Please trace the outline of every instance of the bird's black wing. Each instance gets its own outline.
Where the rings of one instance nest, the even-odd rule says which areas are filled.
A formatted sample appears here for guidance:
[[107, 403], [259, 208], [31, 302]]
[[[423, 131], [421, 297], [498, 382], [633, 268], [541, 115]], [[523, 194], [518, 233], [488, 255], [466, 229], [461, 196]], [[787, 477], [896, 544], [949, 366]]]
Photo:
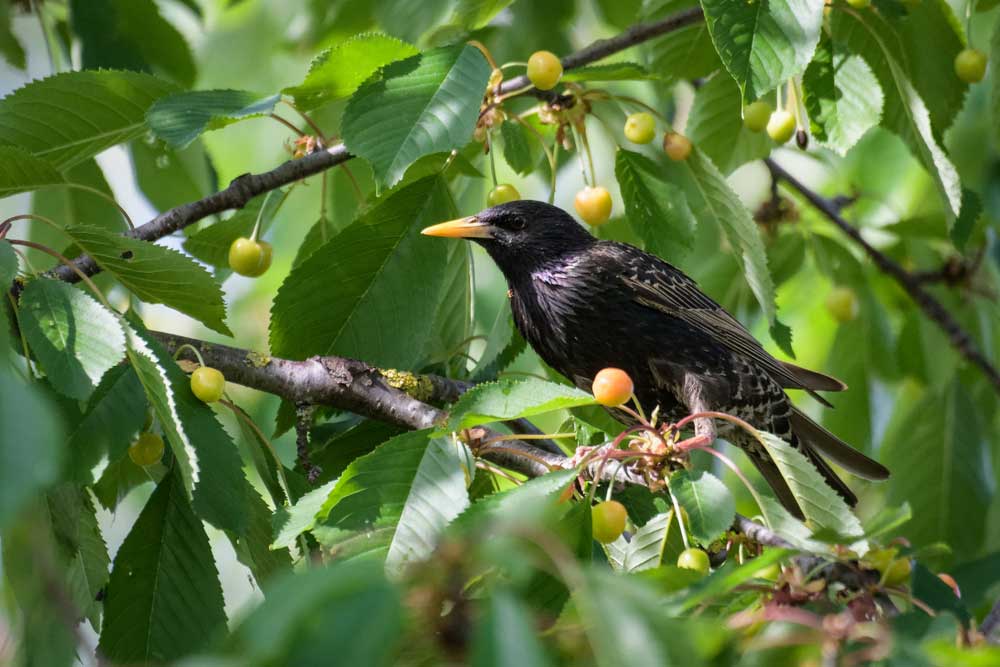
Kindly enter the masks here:
[[815, 394], [814, 390], [841, 391], [847, 387], [834, 378], [781, 361], [770, 355], [743, 325], [698, 288], [697, 284], [680, 270], [652, 255], [626, 244], [608, 243], [605, 251], [619, 256], [621, 271], [620, 276], [625, 285], [633, 291], [634, 300], [643, 305], [681, 319], [724, 345], [732, 351], [746, 358], [764, 370], [784, 388], [804, 389], [820, 401], [829, 406], [823, 398]]

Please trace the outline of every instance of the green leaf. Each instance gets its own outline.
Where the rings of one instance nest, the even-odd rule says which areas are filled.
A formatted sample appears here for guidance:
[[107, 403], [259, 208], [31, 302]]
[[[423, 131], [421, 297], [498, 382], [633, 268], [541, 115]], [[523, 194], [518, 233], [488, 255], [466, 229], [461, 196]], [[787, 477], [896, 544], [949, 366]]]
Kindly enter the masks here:
[[428, 431], [416, 431], [399, 435], [382, 444], [371, 453], [355, 460], [343, 473], [317, 515], [317, 525], [313, 531], [319, 541], [340, 555], [353, 555], [387, 548], [396, 533], [397, 525], [429, 443]]
[[482, 53], [474, 46], [466, 46], [436, 49], [392, 64], [383, 69], [381, 77], [367, 82], [358, 89], [345, 109], [342, 125], [344, 141], [349, 151], [370, 161], [379, 184], [391, 186], [400, 180], [408, 167], [424, 155], [460, 148], [469, 142], [477, 120], [479, 109], [491, 69]]
[[143, 424], [148, 405], [141, 384], [132, 368], [124, 364], [111, 369], [105, 374], [91, 396], [83, 417], [69, 435], [66, 447], [70, 459], [68, 467], [72, 479], [82, 483], [92, 483], [92, 471], [105, 454], [110, 461], [116, 461], [125, 456], [128, 446]]
[[983, 212], [982, 200], [976, 192], [967, 188], [962, 189], [962, 204], [960, 212], [951, 231], [951, 238], [958, 250], [964, 250], [967, 243], [976, 226]]
[[216, 178], [210, 158], [201, 142], [196, 141], [183, 150], [174, 150], [162, 142], [151, 142], [147, 140], [137, 140], [130, 143], [132, 162], [137, 184], [150, 203], [159, 211], [165, 211], [175, 206], [200, 199], [217, 190]]
[[173, 453], [184, 485], [192, 494], [194, 508], [200, 516], [220, 529], [242, 534], [247, 525], [246, 508], [249, 490], [236, 446], [217, 420], [211, 409], [191, 392], [189, 379], [161, 346], [146, 334], [133, 329], [128, 332], [128, 357], [142, 384]]
[[615, 162], [615, 174], [620, 186], [629, 222], [645, 243], [646, 249], [665, 258], [676, 261], [687, 254], [693, 246], [696, 221], [687, 203], [686, 197], [681, 189], [667, 180], [666, 173], [653, 161], [641, 154], [623, 149], [618, 149]]
[[173, 94], [157, 100], [148, 111], [146, 118], [150, 128], [157, 136], [176, 148], [184, 148], [205, 131], [219, 129], [240, 120], [271, 114], [281, 95], [262, 96], [252, 92], [227, 89], [184, 92]]
[[805, 71], [802, 81], [805, 105], [809, 115], [811, 132], [819, 143], [843, 155], [870, 129], [880, 122], [884, 100], [882, 89], [871, 70], [862, 58], [845, 53], [840, 43], [833, 41], [824, 35], [817, 48], [816, 55]]
[[811, 59], [820, 35], [823, 18], [823, 4], [809, 0], [775, 0], [748, 2], [744, 0], [701, 0], [706, 23], [717, 50], [726, 68], [736, 81], [745, 100], [754, 100], [803, 71]]
[[638, 572], [658, 567], [663, 564], [673, 565], [684, 547], [678, 524], [674, 519], [673, 509], [667, 512], [658, 514], [649, 520], [633, 534], [631, 540], [627, 541], [621, 538], [612, 545], [620, 551], [621, 556], [620, 569], [625, 572]]
[[651, 72], [641, 65], [633, 62], [618, 62], [616, 63], [595, 64], [576, 68], [565, 73], [559, 81], [564, 82], [609, 81], [642, 80], [654, 80], [662, 77]]
[[149, 303], [162, 303], [200, 321], [213, 330], [232, 337], [231, 332], [225, 323], [225, 307], [221, 288], [206, 270], [189, 258], [174, 250], [147, 242], [114, 234], [96, 227], [85, 225], [72, 225], [65, 228], [67, 234], [106, 271], [110, 273], [139, 298]]
[[26, 56], [23, 48], [11, 30], [12, 14], [9, 0], [0, 0], [0, 53], [9, 65], [20, 70], [24, 70], [26, 66]]
[[990, 126], [995, 137], [1000, 136], [1000, 16], [998, 16], [993, 27], [990, 41], [988, 69], [988, 80], [990, 88], [989, 104], [990, 112]]
[[529, 135], [529, 131], [519, 123], [505, 120], [500, 127], [500, 133], [503, 143], [503, 154], [506, 161], [515, 172], [523, 176], [532, 172], [538, 161], [538, 150], [533, 150], [531, 141], [538, 141]]
[[759, 573], [770, 565], [788, 558], [791, 553], [789, 550], [769, 547], [760, 555], [737, 566], [731, 561], [700, 582], [690, 594], [682, 599], [679, 611], [688, 611], [707, 601], [731, 591], [735, 588], [757, 577]]
[[692, 211], [699, 221], [711, 221], [724, 231], [733, 249], [734, 257], [742, 270], [751, 289], [768, 321], [774, 323], [776, 316], [775, 289], [768, 269], [765, 250], [758, 227], [741, 201], [712, 162], [696, 146], [687, 160], [674, 166], [688, 179], [684, 187]]
[[[114, 194], [96, 160], [90, 158], [62, 171], [62, 175], [69, 184], [86, 186], [106, 195], [108, 199], [103, 198], [97, 194], [77, 187], [50, 187], [35, 193], [32, 198], [32, 212], [49, 218], [63, 225], [74, 224], [92, 224], [118, 233], [128, 228], [120, 210], [114, 204]], [[62, 232], [47, 226], [38, 225], [33, 229], [32, 240], [59, 248], [67, 243]], [[78, 250], [72, 246], [67, 253], [71, 258], [78, 254]]]
[[[425, 347], [433, 340], [436, 324], [432, 315], [445, 298], [448, 274], [444, 267], [449, 261], [467, 261], [465, 254], [457, 256], [448, 243], [434, 242], [419, 234], [424, 226], [457, 216], [451, 197], [441, 177], [429, 177], [407, 186], [385, 198], [292, 270], [275, 297], [271, 315], [270, 344], [274, 355], [298, 359], [314, 355], [336, 354], [361, 359], [382, 366], [412, 369], [423, 361]], [[394, 331], [407, 331], [406, 336], [390, 335], [389, 322]], [[462, 290], [469, 289], [465, 280]]]
[[187, 88], [194, 83], [196, 68], [192, 54], [182, 34], [162, 17], [154, 0], [70, 0], [70, 25], [81, 44], [82, 69], [124, 69], [164, 74]]
[[266, 599], [235, 628], [229, 640], [230, 652], [241, 657], [241, 664], [266, 665], [323, 665], [334, 661], [338, 664], [378, 667], [392, 665], [397, 645], [403, 635], [403, 610], [399, 594], [389, 583], [377, 564], [365, 560], [310, 568], [283, 576], [268, 587]]
[[728, 530], [732, 524], [735, 517], [735, 500], [727, 487], [717, 477], [707, 472], [692, 472], [683, 468], [670, 477], [670, 490], [681, 507], [687, 512], [690, 524], [689, 533], [705, 547]]
[[297, 107], [305, 111], [310, 111], [328, 103], [351, 96], [370, 76], [389, 63], [418, 54], [418, 50], [410, 44], [384, 33], [362, 33], [323, 51], [312, 62], [305, 78], [299, 85], [285, 88], [282, 93], [293, 97]]
[[0, 530], [4, 530], [21, 509], [42, 489], [55, 481], [61, 469], [63, 430], [61, 420], [48, 399], [35, 385], [24, 384], [5, 368], [0, 368], [0, 423], [3, 427], [0, 431]]
[[[803, 454], [783, 440], [772, 434], [758, 431], [758, 441], [763, 445], [790, 487], [806, 518], [807, 525], [815, 531], [826, 529], [846, 537], [861, 536], [864, 532], [860, 522], [842, 498], [828, 485], [815, 467]], [[858, 550], [863, 553], [867, 548], [862, 546]]]
[[955, 75], [954, 62], [956, 57], [966, 46], [963, 26], [946, 0], [929, 0], [907, 6], [907, 17], [898, 23], [900, 41], [904, 55], [898, 61], [905, 64], [911, 81], [928, 109], [935, 138], [941, 139], [965, 103], [969, 85]]
[[389, 572], [401, 572], [409, 563], [422, 561], [431, 555], [443, 530], [470, 504], [467, 488], [475, 472], [474, 459], [465, 444], [448, 437], [431, 439], [426, 448], [415, 475], [401, 513], [386, 559], [386, 567]]
[[301, 497], [295, 504], [288, 508], [284, 508], [276, 512], [274, 518], [276, 534], [272, 543], [272, 548], [288, 548], [295, 544], [297, 536], [315, 527], [317, 516], [339, 480], [333, 480], [310, 491]]
[[[722, 65], [705, 21], [696, 21], [694, 24], [672, 31], [661, 37], [652, 40], [645, 45], [646, 63], [649, 69], [669, 82], [679, 79], [694, 79], [707, 76], [721, 67]], [[668, 0], [662, 1], [648, 0], [645, 4], [642, 19], [648, 21], [660, 20], [672, 15], [681, 10], [696, 7], [700, 4], [692, 0]]]
[[255, 489], [250, 489], [247, 494], [249, 516], [246, 529], [241, 535], [229, 534], [238, 560], [249, 568], [258, 586], [262, 586], [278, 573], [292, 569], [292, 558], [287, 548], [271, 548], [272, 540], [271, 509]]
[[561, 470], [537, 477], [506, 491], [488, 496], [477, 501], [462, 513], [456, 521], [456, 526], [466, 529], [488, 525], [494, 522], [512, 519], [521, 522], [545, 509], [546, 505], [554, 504], [561, 493], [563, 493], [579, 474], [577, 470]]
[[207, 536], [201, 522], [193, 513], [179, 475], [174, 470], [159, 483], [116, 555], [104, 605], [105, 617], [98, 648], [102, 656], [119, 663], [158, 663], [172, 660], [205, 647], [214, 633], [225, 626], [226, 620], [221, 586]]
[[54, 387], [67, 396], [81, 400], [89, 396], [107, 371], [121, 361], [125, 353], [125, 336], [118, 317], [83, 291], [62, 281], [40, 278], [29, 282], [21, 294], [19, 314], [22, 331], [31, 349]]
[[595, 400], [592, 395], [573, 387], [533, 378], [502, 378], [498, 381], [479, 384], [463, 394], [451, 409], [447, 431], [456, 431], [483, 423], [528, 417], [552, 411], [593, 404]]
[[901, 55], [891, 40], [895, 35], [891, 26], [876, 12], [851, 13], [845, 12], [832, 12], [834, 39], [845, 44], [849, 50], [865, 60], [879, 81], [885, 97], [882, 126], [900, 136], [934, 181], [943, 200], [950, 227], [961, 208], [961, 186], [957, 171], [935, 138], [928, 108], [913, 84], [900, 60]]
[[514, 0], [457, 0], [450, 22], [471, 30], [477, 30], [485, 26], [501, 11], [511, 4]]
[[228, 259], [230, 247], [238, 237], [249, 237], [259, 216], [262, 225], [266, 225], [274, 217], [284, 201], [287, 193], [279, 189], [256, 197], [227, 219], [209, 225], [190, 236], [184, 242], [183, 246], [186, 251], [201, 261], [218, 268], [229, 269]]
[[[174, 85], [145, 74], [115, 71], [77, 71], [61, 73], [29, 83], [0, 100], [0, 144], [17, 144], [61, 170], [87, 159], [112, 146], [140, 136], [146, 131], [145, 113], [155, 100], [177, 89]], [[57, 133], [50, 128], [60, 128]]]
[[23, 149], [15, 146], [0, 146], [0, 198], [52, 185], [57, 185], [62, 183], [66, 180], [53, 166], [43, 159], [35, 157]]
[[708, 156], [723, 174], [729, 175], [742, 164], [768, 156], [772, 150], [773, 144], [765, 132], [751, 132], [742, 123], [742, 101], [739, 89], [732, 77], [725, 72], [719, 72], [697, 90], [687, 123], [685, 135]]
[[551, 663], [537, 634], [534, 621], [527, 607], [511, 593], [504, 589], [494, 591], [484, 602], [485, 613], [477, 625], [472, 645], [470, 664], [474, 667], [546, 667]]
[[50, 521], [64, 560], [69, 587], [68, 591], [76, 609], [87, 616], [95, 630], [99, 630], [102, 606], [98, 599], [98, 594], [109, 580], [110, 560], [106, 546], [98, 524], [94, 506], [86, 489], [65, 484], [52, 491], [47, 498]]
[[995, 485], [990, 473], [981, 463], [989, 456], [990, 444], [980, 416], [967, 391], [956, 376], [952, 384], [937, 391], [928, 391], [915, 402], [901, 405], [887, 430], [882, 455], [885, 464], [895, 471], [902, 471], [890, 479], [886, 503], [893, 505], [909, 502], [914, 516], [907, 525], [906, 536], [917, 547], [945, 540], [958, 554], [974, 554], [980, 549], [986, 534], [988, 522], [982, 508], [989, 505]]

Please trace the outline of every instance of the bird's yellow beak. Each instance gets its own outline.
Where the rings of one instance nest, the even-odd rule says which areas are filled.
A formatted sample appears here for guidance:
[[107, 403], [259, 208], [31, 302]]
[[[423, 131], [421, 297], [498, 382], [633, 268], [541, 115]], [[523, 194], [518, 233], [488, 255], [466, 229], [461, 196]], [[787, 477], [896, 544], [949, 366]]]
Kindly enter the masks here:
[[420, 233], [430, 236], [453, 238], [493, 238], [493, 229], [491, 225], [479, 220], [475, 215], [466, 217], [437, 224], [423, 229]]

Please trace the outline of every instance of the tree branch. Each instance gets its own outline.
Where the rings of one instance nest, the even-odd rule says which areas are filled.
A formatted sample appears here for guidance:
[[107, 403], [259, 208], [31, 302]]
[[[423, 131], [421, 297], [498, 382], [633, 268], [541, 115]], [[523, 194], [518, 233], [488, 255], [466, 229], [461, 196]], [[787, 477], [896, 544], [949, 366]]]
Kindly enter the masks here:
[[[159, 215], [152, 220], [125, 233], [126, 236], [152, 242], [193, 224], [211, 215], [245, 206], [253, 197], [319, 173], [354, 158], [341, 143], [297, 159], [290, 160], [270, 171], [259, 174], [245, 174], [236, 178], [223, 190], [200, 200], [178, 206]], [[702, 12], [699, 7], [679, 12], [660, 21], [637, 24], [615, 37], [598, 41], [561, 59], [566, 70], [586, 65], [633, 46], [702, 20]], [[77, 268], [89, 277], [102, 270], [90, 256], [82, 255], [73, 261]], [[50, 270], [48, 275], [70, 283], [80, 281], [79, 275], [68, 266], [61, 265]], [[510, 93], [531, 85], [526, 76], [522, 75], [504, 82], [500, 86], [501, 93]]]
[[1000, 638], [992, 637], [993, 633], [1000, 627], [1000, 599], [994, 605], [980, 626], [979, 631], [986, 639], [990, 644], [1000, 645]]
[[798, 192], [864, 250], [880, 270], [894, 279], [907, 293], [921, 310], [944, 331], [952, 346], [964, 357], [983, 372], [1000, 394], [1000, 373], [980, 349], [970, 335], [935, 297], [912, 275], [896, 262], [873, 246], [861, 235], [860, 231], [841, 216], [838, 207], [833, 201], [814, 192], [771, 159], [767, 157], [764, 161], [773, 178], [782, 180]]

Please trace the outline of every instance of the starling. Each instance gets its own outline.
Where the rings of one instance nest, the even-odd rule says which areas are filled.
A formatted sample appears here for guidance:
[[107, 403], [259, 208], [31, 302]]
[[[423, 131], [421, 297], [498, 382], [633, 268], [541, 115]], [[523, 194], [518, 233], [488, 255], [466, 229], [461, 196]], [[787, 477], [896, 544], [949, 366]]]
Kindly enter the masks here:
[[[802, 389], [830, 406], [816, 391], [841, 391], [847, 388], [840, 380], [773, 358], [739, 322], [699, 289], [692, 279], [670, 264], [629, 244], [597, 240], [563, 210], [539, 201], [519, 200], [491, 207], [476, 215], [424, 228], [425, 235], [470, 239], [482, 245], [506, 277], [516, 327], [545, 362], [588, 392], [597, 373], [606, 366], [624, 369], [634, 381], [636, 398], [648, 411], [658, 405], [660, 418], [672, 423], [695, 412], [714, 411], [732, 414], [791, 443], [813, 463], [829, 485], [853, 506], [857, 498], [819, 454], [823, 454], [856, 475], [873, 480], [887, 479], [890, 471], [832, 435], [792, 405], [784, 389]], [[801, 518], [801, 510], [774, 461], [752, 436], [724, 421], [696, 419], [694, 435], [708, 444], [720, 433], [744, 451], [789, 511]], [[623, 411], [611, 412], [621, 422], [631, 421]]]

